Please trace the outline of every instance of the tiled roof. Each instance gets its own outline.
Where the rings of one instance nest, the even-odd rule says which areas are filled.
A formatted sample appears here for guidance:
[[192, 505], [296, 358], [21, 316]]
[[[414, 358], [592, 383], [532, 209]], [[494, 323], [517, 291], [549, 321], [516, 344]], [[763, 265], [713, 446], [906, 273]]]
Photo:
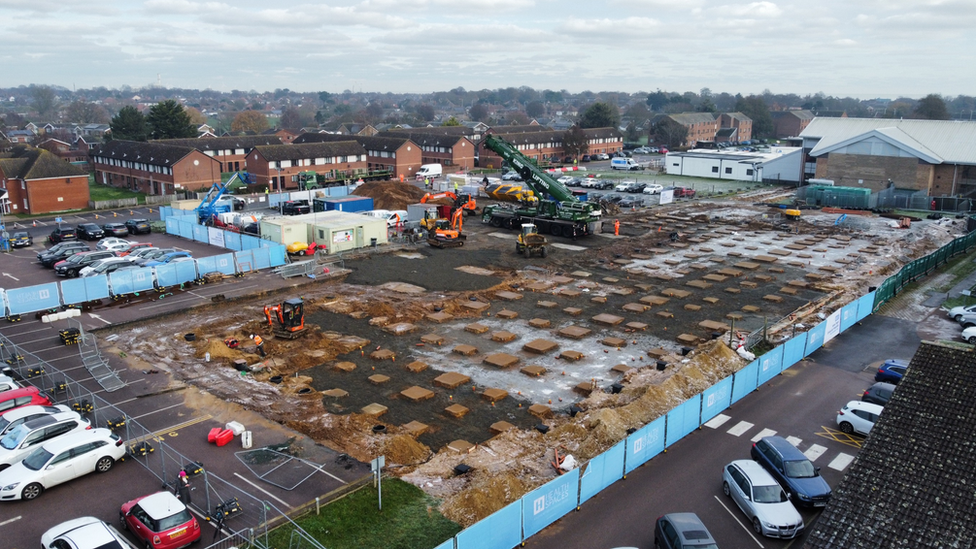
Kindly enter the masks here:
[[771, 111], [770, 114], [773, 119], [776, 119], [786, 117], [794, 117], [803, 120], [812, 120], [815, 116], [810, 110], [789, 110], [787, 111]]
[[71, 177], [83, 175], [87, 175], [87, 171], [80, 168], [63, 160], [56, 155], [44, 149], [30, 149], [18, 158], [0, 159], [0, 168], [8, 178], [21, 179], [28, 181], [35, 179], [40, 179], [58, 177]]
[[160, 144], [194, 148], [203, 151], [238, 149], [244, 149], [248, 151], [259, 145], [274, 145], [282, 143], [280, 138], [275, 135], [264, 135], [250, 136], [242, 135], [236, 136], [198, 138], [155, 140], [150, 142]]
[[460, 139], [465, 138], [472, 130], [464, 126], [451, 126], [449, 127], [437, 127], [405, 129], [398, 129], [385, 131], [378, 134], [379, 137], [406, 137], [415, 143], [421, 146], [444, 147], [453, 147]]
[[840, 485], [834, 489], [832, 498], [807, 539], [806, 549], [843, 548], [847, 549], [972, 547], [976, 536], [976, 409], [972, 401], [976, 386], [976, 354], [971, 346], [961, 344], [922, 342], [903, 378]]
[[346, 140], [336, 142], [259, 146], [255, 148], [267, 161], [282, 161], [302, 159], [360, 155], [367, 154], [363, 146], [346, 135]]
[[93, 150], [90, 154], [94, 156], [113, 158], [133, 162], [140, 162], [153, 165], [164, 166], [172, 166], [195, 150], [193, 147], [165, 144], [158, 142], [141, 142], [135, 141], [113, 140], [99, 146], [98, 150]]
[[712, 113], [677, 113], [673, 114], [663, 115], [669, 117], [678, 122], [684, 125], [691, 125], [705, 123], [715, 123], [716, 119]]
[[331, 134], [307, 133], [301, 135], [294, 140], [293, 145], [311, 143], [356, 141], [369, 151], [395, 151], [410, 140], [404, 136], [395, 137], [361, 136], [360, 135], [352, 136], [337, 134]]

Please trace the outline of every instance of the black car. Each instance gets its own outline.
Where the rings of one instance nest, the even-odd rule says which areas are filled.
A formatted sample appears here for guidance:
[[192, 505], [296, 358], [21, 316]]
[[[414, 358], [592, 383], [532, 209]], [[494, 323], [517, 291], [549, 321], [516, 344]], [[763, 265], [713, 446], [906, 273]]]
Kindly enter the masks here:
[[151, 225], [147, 219], [129, 219], [124, 224], [129, 234], [147, 234], [151, 233]]
[[718, 549], [717, 543], [699, 518], [693, 513], [673, 513], [662, 516], [657, 520], [655, 530], [655, 547], [659, 549], [681, 549], [685, 548], [708, 549]]
[[93, 223], [85, 223], [77, 226], [76, 232], [78, 237], [87, 240], [95, 240], [103, 238], [105, 235], [104, 229]]
[[38, 254], [38, 259], [43, 266], [50, 268], [56, 263], [63, 260], [76, 253], [90, 250], [89, 246], [79, 241], [74, 241], [65, 243], [70, 245], [57, 249], [56, 251], [43, 254]]
[[282, 203], [281, 209], [282, 215], [301, 215], [310, 213], [311, 209], [307, 201], [300, 200], [298, 201], [287, 201]]
[[100, 250], [95, 251], [79, 252], [69, 256], [64, 260], [59, 262], [54, 265], [55, 273], [59, 276], [74, 278], [78, 276], [80, 271], [94, 262], [103, 259], [115, 257], [115, 252]]
[[15, 248], [20, 247], [31, 246], [33, 243], [33, 238], [29, 233], [25, 232], [16, 232], [9, 238], [10, 245]]
[[582, 162], [589, 162], [593, 159], [592, 158], [590, 155], [586, 154], [582, 156], [580, 160]]
[[787, 493], [794, 505], [808, 507], [825, 507], [831, 496], [831, 488], [819, 473], [820, 469], [814, 466], [812, 462], [792, 444], [784, 438], [777, 436], [770, 436], [761, 439], [752, 445], [751, 458], [756, 461], [774, 477]]
[[75, 229], [66, 227], [58, 227], [51, 232], [48, 238], [51, 243], [56, 244], [64, 241], [77, 240], [77, 234]]
[[861, 400], [866, 402], [885, 406], [890, 399], [893, 392], [896, 387], [895, 384], [884, 382], [878, 382], [874, 384], [863, 393]]
[[106, 236], [121, 237], [126, 237], [129, 235], [129, 231], [125, 224], [119, 223], [108, 223], [101, 226]]
[[621, 208], [638, 208], [643, 207], [643, 199], [639, 197], [626, 196], [615, 203]]

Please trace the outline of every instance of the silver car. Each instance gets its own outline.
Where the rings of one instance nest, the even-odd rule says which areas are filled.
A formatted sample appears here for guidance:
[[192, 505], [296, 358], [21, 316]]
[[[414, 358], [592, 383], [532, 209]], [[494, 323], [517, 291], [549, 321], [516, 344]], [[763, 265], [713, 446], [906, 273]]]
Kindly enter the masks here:
[[804, 526], [802, 517], [790, 501], [786, 493], [766, 470], [759, 464], [750, 460], [737, 460], [727, 465], [723, 470], [723, 492], [734, 500], [743, 513], [751, 520], [755, 533], [774, 538], [792, 539], [802, 532]]

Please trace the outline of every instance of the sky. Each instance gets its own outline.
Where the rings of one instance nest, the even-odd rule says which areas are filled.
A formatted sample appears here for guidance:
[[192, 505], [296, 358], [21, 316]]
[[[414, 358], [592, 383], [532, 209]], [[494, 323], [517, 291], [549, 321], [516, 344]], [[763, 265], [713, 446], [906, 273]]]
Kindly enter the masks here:
[[860, 98], [976, 95], [976, 0], [780, 0], [772, 1], [698, 0], [365, 0], [305, 2], [294, 1], [106, 0], [0, 0], [0, 86], [55, 85], [71, 89], [155, 85], [171, 88], [267, 91], [286, 88], [295, 91], [430, 93], [462, 87], [469, 90], [521, 87], [571, 91], [710, 91], [749, 94], [764, 91]]

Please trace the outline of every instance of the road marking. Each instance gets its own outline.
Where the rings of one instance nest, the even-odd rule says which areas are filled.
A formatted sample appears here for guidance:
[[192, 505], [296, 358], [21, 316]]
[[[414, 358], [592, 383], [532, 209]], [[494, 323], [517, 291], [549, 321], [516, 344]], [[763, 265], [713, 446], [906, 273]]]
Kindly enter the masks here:
[[19, 281], [19, 279], [8, 273], [4, 272], [3, 275], [12, 279], [15, 281]]
[[98, 320], [105, 323], [106, 324], [112, 324], [112, 322], [104, 319], [100, 316], [93, 313], [88, 313], [91, 318]]
[[315, 468], [319, 471], [325, 474], [326, 474], [332, 478], [343, 484], [348, 484], [347, 482], [336, 476], [324, 470], [325, 465], [323, 464]]
[[731, 417], [723, 414], [719, 414], [707, 422], [703, 424], [711, 429], [716, 429], [731, 419]]
[[763, 429], [756, 435], [751, 439], [752, 442], [756, 442], [765, 437], [776, 435], [777, 431], [769, 429]]
[[739, 437], [755, 425], [745, 421], [741, 421], [733, 427], [727, 431], [727, 433]]
[[[137, 416], [130, 416], [134, 419], [140, 419], [156, 413], [158, 413], [170, 409], [182, 406], [184, 405], [181, 402], [180, 404], [176, 404], [162, 408]], [[159, 431], [159, 433], [164, 433], [168, 430], [163, 429], [165, 430]]]
[[836, 457], [828, 464], [828, 468], [830, 468], [839, 471], [844, 471], [847, 467], [853, 460], [854, 456], [845, 453], [841, 453]]
[[256, 489], [264, 493], [268, 496], [275, 499], [283, 505], [291, 509], [294, 507], [290, 505], [284, 501], [250, 481], [235, 471], [234, 475], [250, 485]]
[[757, 544], [760, 548], [764, 548], [763, 544], [754, 536], [752, 530], [741, 522], [738, 516], [731, 511], [721, 500], [716, 494], [715, 499], [749, 535]]
[[838, 430], [822, 426], [821, 427], [822, 431], [815, 432], [816, 435], [856, 448], [860, 448], [864, 440], [864, 438], [854, 435], [849, 435]]
[[788, 436], [790, 437], [786, 437], [786, 440], [792, 444], [793, 446], [797, 447], [802, 443], [802, 439], [792, 436]]
[[22, 518], [22, 516], [19, 516], [0, 522], [0, 526], [4, 526], [8, 524], [12, 523]]
[[814, 444], [803, 453], [811, 462], [815, 461], [822, 455], [826, 452], [827, 448], [820, 445]]

